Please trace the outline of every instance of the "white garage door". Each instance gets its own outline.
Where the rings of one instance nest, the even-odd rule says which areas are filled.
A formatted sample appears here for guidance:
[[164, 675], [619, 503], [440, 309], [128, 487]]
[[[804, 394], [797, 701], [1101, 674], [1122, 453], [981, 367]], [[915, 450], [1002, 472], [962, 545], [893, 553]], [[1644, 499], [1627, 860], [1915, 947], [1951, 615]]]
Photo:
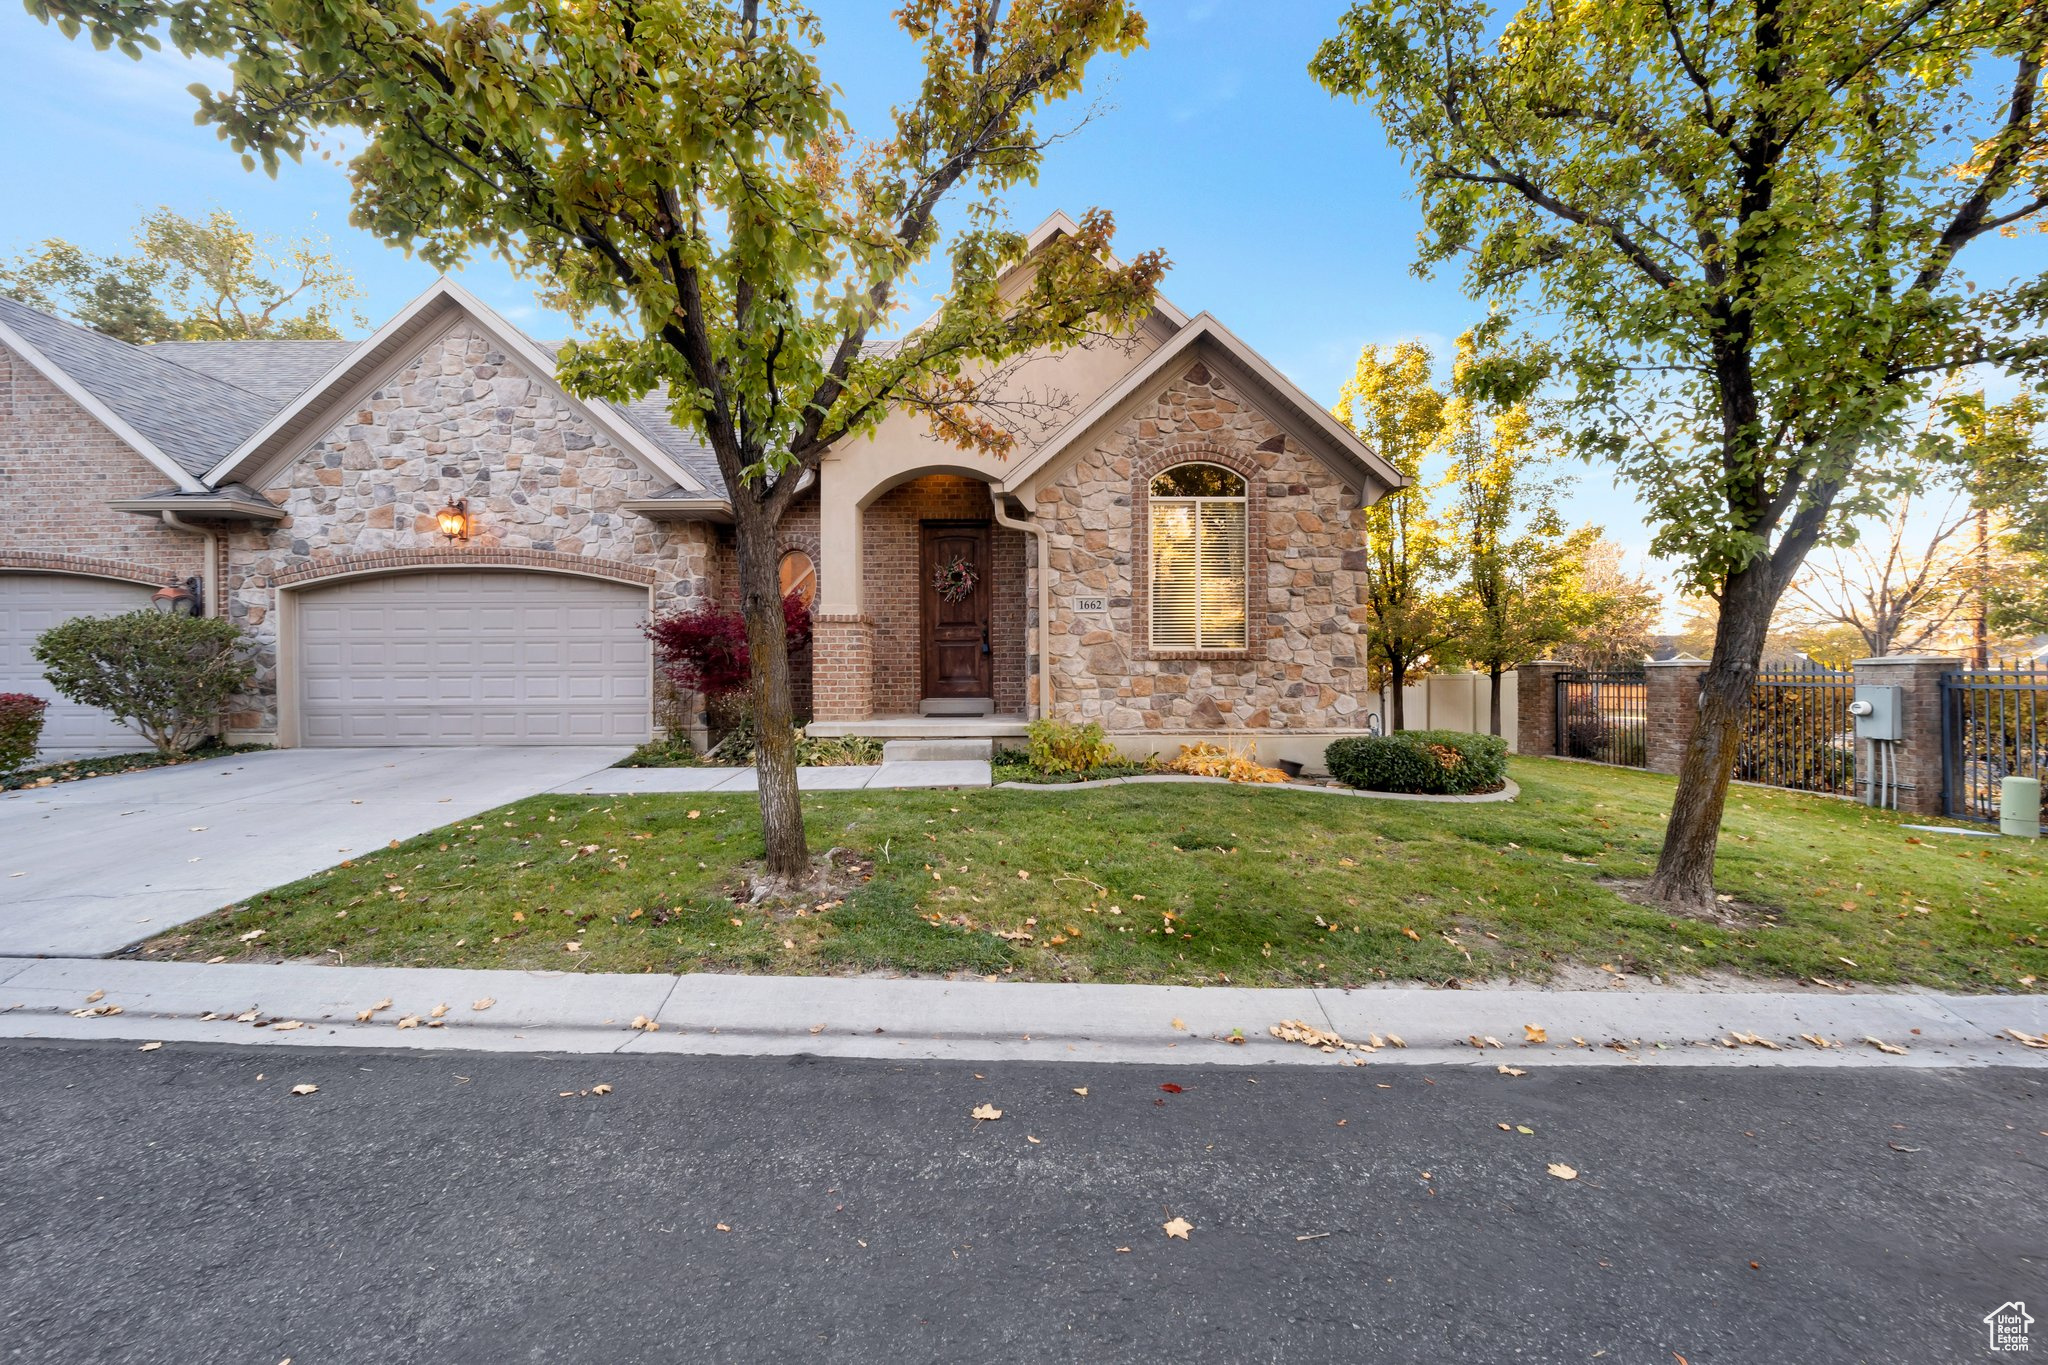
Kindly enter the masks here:
[[450, 570], [358, 579], [302, 593], [297, 608], [301, 743], [317, 746], [638, 743], [650, 737], [650, 652], [640, 628], [647, 615], [646, 590], [599, 580], [515, 571]]
[[80, 615], [112, 615], [147, 606], [154, 591], [150, 587], [102, 579], [42, 573], [0, 573], [0, 692], [25, 692], [51, 699], [41, 742], [45, 751], [133, 751], [149, 747], [138, 734], [103, 711], [76, 705], [57, 696], [30, 653], [41, 632], [63, 621]]

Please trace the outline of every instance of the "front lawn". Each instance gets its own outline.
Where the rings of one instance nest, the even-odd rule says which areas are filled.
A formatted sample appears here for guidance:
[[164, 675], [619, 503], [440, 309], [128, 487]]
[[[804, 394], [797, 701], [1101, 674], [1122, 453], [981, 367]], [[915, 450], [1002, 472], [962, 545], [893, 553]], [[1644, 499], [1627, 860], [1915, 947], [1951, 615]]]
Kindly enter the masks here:
[[2048, 848], [2026, 842], [1911, 834], [1900, 817], [1837, 800], [1740, 787], [1731, 795], [1719, 869], [1734, 923], [1684, 921], [1628, 902], [1601, 882], [1649, 874], [1672, 786], [1667, 777], [1559, 761], [1515, 759], [1511, 772], [1523, 791], [1517, 803], [1437, 805], [1219, 786], [1142, 785], [1083, 791], [846, 792], [803, 797], [814, 852], [838, 846], [874, 863], [873, 877], [844, 903], [773, 918], [729, 900], [741, 864], [760, 855], [757, 811], [751, 796], [536, 797], [326, 871], [151, 942], [148, 956], [611, 971], [972, 972], [1023, 979], [1268, 985], [1548, 975], [1560, 964], [1669, 976], [1716, 969], [1766, 976], [2032, 992], [2048, 977]]

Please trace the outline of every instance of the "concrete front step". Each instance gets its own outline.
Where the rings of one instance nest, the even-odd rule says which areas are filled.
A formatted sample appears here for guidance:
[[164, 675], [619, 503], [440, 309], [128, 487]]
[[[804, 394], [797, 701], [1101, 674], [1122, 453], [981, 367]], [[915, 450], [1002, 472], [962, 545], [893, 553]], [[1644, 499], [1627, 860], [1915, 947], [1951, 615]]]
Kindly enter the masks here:
[[909, 738], [884, 741], [883, 762], [915, 762], [990, 761], [993, 755], [993, 740], [987, 737], [977, 738]]

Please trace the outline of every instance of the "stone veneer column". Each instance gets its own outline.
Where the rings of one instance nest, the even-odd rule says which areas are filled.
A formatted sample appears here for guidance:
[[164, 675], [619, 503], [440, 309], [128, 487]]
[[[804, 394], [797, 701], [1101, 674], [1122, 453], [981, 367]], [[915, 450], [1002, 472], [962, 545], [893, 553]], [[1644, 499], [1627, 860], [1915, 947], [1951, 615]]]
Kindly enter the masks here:
[[863, 614], [820, 613], [813, 618], [813, 719], [817, 721], [859, 721], [873, 718], [872, 685], [873, 621]]
[[1700, 682], [1709, 665], [1705, 660], [1646, 660], [1647, 770], [1674, 775], [1680, 771], [1687, 744], [1697, 725]]
[[[1943, 805], [1942, 740], [1943, 721], [1939, 684], [1942, 673], [1963, 669], [1963, 660], [1949, 656], [1917, 655], [1861, 659], [1852, 665], [1856, 685], [1888, 685], [1901, 687], [1902, 739], [1893, 746], [1898, 809], [1915, 815], [1939, 815]], [[1866, 798], [1875, 773], [1866, 771], [1863, 745], [1857, 742], [1858, 786]]]
[[1517, 670], [1517, 731], [1516, 752], [1523, 755], [1553, 756], [1557, 753], [1555, 680], [1559, 674], [1570, 670], [1572, 665], [1556, 660], [1541, 660], [1521, 665]]

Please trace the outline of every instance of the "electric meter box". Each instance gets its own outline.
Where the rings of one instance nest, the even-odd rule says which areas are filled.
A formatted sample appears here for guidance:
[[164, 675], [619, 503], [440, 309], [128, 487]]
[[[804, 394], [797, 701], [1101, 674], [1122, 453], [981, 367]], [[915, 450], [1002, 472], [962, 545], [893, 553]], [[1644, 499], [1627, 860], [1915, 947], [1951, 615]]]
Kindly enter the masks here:
[[1856, 685], [1851, 706], [1855, 736], [1861, 740], [1898, 741], [1903, 739], [1903, 689], [1895, 685]]

